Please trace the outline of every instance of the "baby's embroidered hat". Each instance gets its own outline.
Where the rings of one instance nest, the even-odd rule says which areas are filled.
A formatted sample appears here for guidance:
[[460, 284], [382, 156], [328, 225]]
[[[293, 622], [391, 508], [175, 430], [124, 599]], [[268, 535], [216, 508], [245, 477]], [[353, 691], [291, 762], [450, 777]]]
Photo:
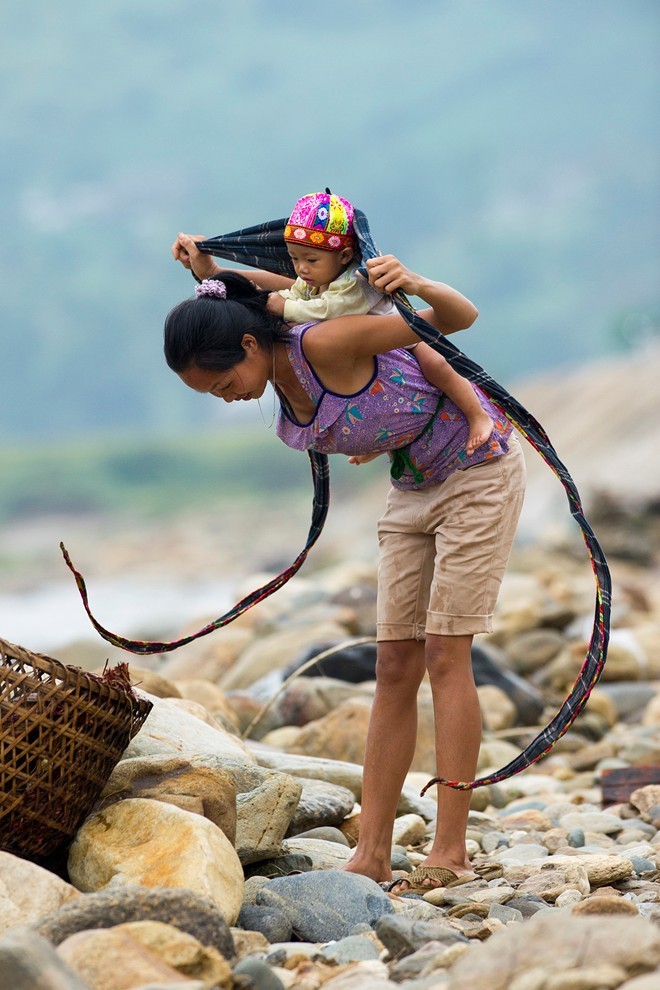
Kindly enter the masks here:
[[285, 229], [284, 236], [285, 241], [330, 251], [339, 251], [346, 247], [354, 248], [355, 244], [353, 233], [354, 208], [349, 201], [327, 191], [309, 194], [299, 199], [295, 205]]

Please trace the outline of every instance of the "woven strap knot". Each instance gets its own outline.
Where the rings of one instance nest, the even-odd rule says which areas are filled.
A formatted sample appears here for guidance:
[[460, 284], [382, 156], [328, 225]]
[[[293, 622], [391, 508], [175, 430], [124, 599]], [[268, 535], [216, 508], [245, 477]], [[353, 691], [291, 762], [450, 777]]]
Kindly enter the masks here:
[[390, 452], [391, 462], [390, 474], [393, 479], [399, 481], [406, 470], [411, 473], [415, 484], [421, 484], [425, 479], [423, 472], [419, 470], [412, 460], [409, 453], [410, 447], [421, 439], [426, 433], [431, 431], [438, 414], [444, 403], [445, 395], [441, 394], [435, 410], [418, 436], [407, 445], [396, 449]]

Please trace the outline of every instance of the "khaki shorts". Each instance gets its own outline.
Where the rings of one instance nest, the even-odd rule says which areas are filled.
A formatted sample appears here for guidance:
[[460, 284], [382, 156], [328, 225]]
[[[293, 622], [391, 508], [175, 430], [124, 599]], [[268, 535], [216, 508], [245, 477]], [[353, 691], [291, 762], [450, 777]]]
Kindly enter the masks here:
[[378, 581], [377, 640], [423, 640], [426, 634], [457, 635], [483, 633], [492, 631], [492, 617], [523, 502], [525, 483], [525, 463], [518, 439], [511, 435], [509, 453], [455, 473], [440, 484], [417, 490], [390, 489], [386, 510], [378, 525], [380, 551]]

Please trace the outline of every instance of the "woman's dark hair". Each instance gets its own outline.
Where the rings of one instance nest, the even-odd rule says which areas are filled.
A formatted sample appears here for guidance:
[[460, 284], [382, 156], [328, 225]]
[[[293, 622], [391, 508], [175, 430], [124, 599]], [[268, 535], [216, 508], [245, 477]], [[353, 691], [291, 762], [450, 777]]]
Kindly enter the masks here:
[[287, 340], [287, 331], [281, 319], [265, 310], [269, 292], [256, 288], [248, 278], [236, 272], [224, 272], [213, 277], [226, 285], [227, 299], [205, 296], [184, 300], [172, 309], [165, 320], [164, 333], [164, 352], [168, 367], [179, 374], [193, 365], [206, 370], [225, 371], [240, 363], [246, 357], [241, 342], [245, 333], [252, 334], [260, 346], [269, 349], [275, 342]]

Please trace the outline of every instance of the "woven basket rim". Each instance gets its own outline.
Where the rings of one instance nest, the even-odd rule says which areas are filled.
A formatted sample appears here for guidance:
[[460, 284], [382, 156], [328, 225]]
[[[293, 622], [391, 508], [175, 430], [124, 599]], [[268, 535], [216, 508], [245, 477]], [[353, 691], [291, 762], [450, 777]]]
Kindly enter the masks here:
[[85, 686], [91, 693], [100, 695], [110, 700], [117, 702], [130, 700], [135, 708], [151, 710], [151, 702], [137, 694], [134, 690], [124, 691], [103, 680], [100, 675], [94, 674], [76, 665], [67, 664], [46, 654], [38, 653], [0, 638], [0, 680], [1, 682], [3, 668], [9, 666], [6, 661], [9, 658], [23, 662], [43, 673], [51, 674], [65, 682], [70, 681], [72, 676], [82, 680]]

